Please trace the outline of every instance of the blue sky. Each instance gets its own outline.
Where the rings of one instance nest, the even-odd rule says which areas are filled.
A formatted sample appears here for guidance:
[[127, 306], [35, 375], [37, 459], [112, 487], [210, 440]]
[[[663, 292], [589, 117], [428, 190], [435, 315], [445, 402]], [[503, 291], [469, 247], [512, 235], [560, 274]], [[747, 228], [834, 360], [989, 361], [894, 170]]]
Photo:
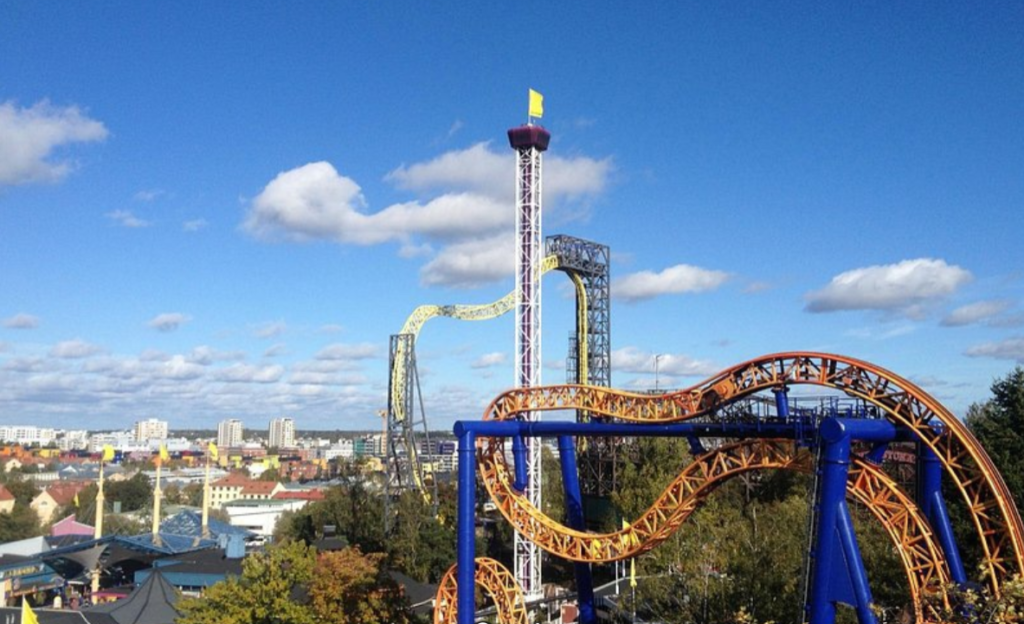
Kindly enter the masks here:
[[[504, 131], [525, 121], [528, 87], [545, 94], [544, 126], [554, 135], [545, 162], [544, 234], [568, 234], [608, 244], [613, 252], [613, 386], [652, 388], [657, 353], [661, 386], [686, 387], [727, 366], [778, 350], [823, 350], [869, 360], [912, 379], [960, 414], [1024, 358], [1024, 6], [1019, 3], [399, 3], [395, 2], [69, 3], [3, 1], [0, 12], [0, 423], [79, 428], [128, 427], [138, 419], [162, 418], [174, 428], [209, 427], [228, 417], [262, 429], [272, 417], [292, 416], [300, 429], [376, 429], [386, 400], [388, 339], [418, 304], [491, 302], [511, 290], [514, 167]], [[480, 415], [487, 402], [512, 383], [512, 318], [485, 323], [430, 322], [418, 343], [419, 364], [429, 421], [437, 428]], [[561, 382], [572, 312], [565, 278], [554, 274], [544, 281], [544, 382]]]

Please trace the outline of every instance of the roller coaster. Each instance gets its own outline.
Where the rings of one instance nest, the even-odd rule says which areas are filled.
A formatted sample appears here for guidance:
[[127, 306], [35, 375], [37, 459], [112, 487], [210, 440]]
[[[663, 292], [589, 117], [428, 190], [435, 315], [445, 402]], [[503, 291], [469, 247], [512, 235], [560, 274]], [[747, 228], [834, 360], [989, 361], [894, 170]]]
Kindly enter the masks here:
[[[526, 624], [528, 609], [512, 575], [496, 560], [474, 557], [477, 472], [492, 501], [515, 530], [550, 554], [574, 562], [581, 624], [596, 622], [590, 564], [623, 560], [648, 552], [684, 526], [687, 519], [716, 488], [735, 476], [762, 470], [796, 470], [816, 474], [804, 622], [833, 624], [838, 604], [852, 605], [861, 624], [878, 622], [847, 499], [866, 507], [888, 534], [905, 570], [916, 623], [941, 621], [933, 604], [949, 606], [948, 586], [969, 582], [943, 498], [943, 481], [964, 500], [973, 534], [982, 552], [983, 579], [997, 596], [1008, 577], [1024, 572], [1024, 526], [1005, 483], [984, 450], [959, 419], [916, 385], [876, 365], [844, 356], [807, 352], [772, 354], [734, 366], [690, 388], [661, 395], [644, 395], [590, 385], [570, 384], [512, 390], [495, 398], [481, 420], [455, 423], [459, 457], [458, 557], [437, 591], [434, 619], [436, 624], [472, 624], [475, 620], [474, 585], [480, 585], [495, 603], [501, 624]], [[688, 438], [699, 453], [643, 514], [620, 531], [597, 533], [586, 530], [576, 459], [577, 438], [665, 436]], [[565, 521], [547, 516], [526, 499], [525, 440], [531, 437], [557, 438], [566, 502]], [[868, 408], [813, 417], [790, 409], [789, 388], [809, 385], [842, 393]], [[908, 493], [879, 466], [889, 444], [912, 443], [916, 449], [916, 493]], [[769, 417], [732, 418], [729, 406], [773, 392], [775, 410]], [[598, 417], [584, 422], [527, 422], [519, 419], [521, 413], [580, 410]], [[719, 445], [708, 449], [701, 442], [711, 439]], [[511, 464], [507, 457], [506, 440], [511, 440]]]

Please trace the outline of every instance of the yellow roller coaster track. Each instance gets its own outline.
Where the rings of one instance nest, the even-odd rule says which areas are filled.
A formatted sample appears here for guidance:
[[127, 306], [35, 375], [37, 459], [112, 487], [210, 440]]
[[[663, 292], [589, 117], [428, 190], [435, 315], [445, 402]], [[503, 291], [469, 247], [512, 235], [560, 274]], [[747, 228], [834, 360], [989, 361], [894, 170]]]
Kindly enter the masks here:
[[[880, 367], [848, 357], [813, 352], [791, 352], [765, 356], [728, 369], [688, 389], [654, 397], [593, 386], [565, 385], [518, 389], [501, 394], [486, 410], [485, 420], [508, 420], [528, 411], [585, 410], [593, 414], [640, 423], [678, 422], [707, 415], [715, 408], [761, 391], [803, 384], [832, 388], [875, 405], [887, 420], [908, 429], [937, 455], [954, 487], [962, 494], [983, 553], [984, 575], [998, 596], [1002, 582], [1011, 574], [1024, 572], [1024, 526], [1004, 482], [985, 452], [959, 419], [916, 385]], [[649, 509], [624, 530], [599, 535], [574, 530], [543, 514], [513, 488], [501, 438], [478, 439], [478, 461], [484, 484], [501, 513], [512, 523], [516, 530], [552, 554], [575, 561], [612, 561], [644, 553], [668, 537], [721, 480], [744, 471], [768, 468], [800, 469], [805, 460], [777, 441], [752, 441], [730, 445], [705, 455], [686, 468]], [[921, 613], [922, 592], [940, 590], [948, 578], [945, 564], [918, 509], [885, 474], [860, 461], [851, 471], [852, 494], [878, 518], [891, 536], [907, 570], [911, 593], [918, 610], [918, 621], [927, 621]]]
[[[400, 334], [412, 335], [414, 343], [427, 321], [441, 316], [463, 321], [480, 321], [494, 319], [511, 311], [515, 304], [515, 291], [491, 303], [475, 305], [423, 305], [416, 308], [404, 323]], [[410, 415], [406, 414], [406, 387], [409, 373], [404, 364], [407, 360], [404, 343], [399, 343], [391, 372], [391, 403], [396, 422], [404, 422]], [[577, 319], [579, 359], [579, 374], [581, 379], [587, 379], [587, 333], [587, 296], [583, 282], [575, 272], [566, 270], [575, 287], [577, 306]], [[558, 256], [550, 255], [542, 261], [541, 274], [560, 268]], [[430, 493], [420, 480], [420, 472], [414, 469], [412, 473], [416, 487], [430, 504]], [[418, 449], [407, 449], [411, 463], [416, 466]]]

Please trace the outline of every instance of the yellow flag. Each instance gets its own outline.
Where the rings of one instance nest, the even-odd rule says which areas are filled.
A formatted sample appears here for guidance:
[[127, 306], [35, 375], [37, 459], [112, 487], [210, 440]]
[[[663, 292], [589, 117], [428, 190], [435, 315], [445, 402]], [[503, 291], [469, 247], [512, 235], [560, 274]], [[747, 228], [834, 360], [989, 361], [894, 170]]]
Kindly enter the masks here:
[[108, 462], [114, 459], [115, 452], [113, 446], [109, 445], [104, 445], [102, 448], [102, 462]]
[[630, 561], [630, 587], [636, 587], [637, 583], [636, 584], [635, 565], [635, 559], [631, 558]]
[[161, 444], [159, 448], [159, 457], [162, 462], [170, 460], [169, 454], [165, 445]]
[[27, 598], [22, 598], [21, 620], [21, 624], [39, 624], [37, 617], [29, 605]]
[[78, 493], [76, 492], [74, 496], [74, 500], [73, 501], [74, 505], [76, 508], [80, 506], [79, 497]]
[[543, 95], [531, 88], [529, 91], [529, 117], [541, 118], [543, 115]]
[[219, 454], [218, 449], [215, 443], [211, 441], [208, 446], [208, 453], [210, 458], [216, 462], [219, 458]]

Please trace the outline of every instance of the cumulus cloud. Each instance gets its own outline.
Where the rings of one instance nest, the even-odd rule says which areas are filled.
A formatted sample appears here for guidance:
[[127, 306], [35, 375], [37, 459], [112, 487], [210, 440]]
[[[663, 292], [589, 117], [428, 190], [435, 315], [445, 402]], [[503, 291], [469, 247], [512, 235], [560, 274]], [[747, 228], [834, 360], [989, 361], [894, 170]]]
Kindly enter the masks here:
[[44, 100], [28, 108], [20, 108], [10, 101], [0, 104], [0, 185], [12, 185], [60, 180], [74, 168], [73, 162], [53, 158], [53, 152], [59, 148], [76, 143], [101, 141], [108, 136], [108, 131], [101, 122], [91, 119], [74, 106], [63, 107], [55, 106]]
[[[238, 361], [243, 360], [247, 357], [244, 352], [235, 350], [231, 351], [220, 350], [206, 345], [201, 345], [192, 349], [190, 353], [186, 356], [186, 361], [204, 366], [208, 366], [217, 362], [228, 361]], [[166, 357], [161, 360], [167, 361]]]
[[208, 226], [208, 222], [205, 219], [200, 218], [192, 220], [186, 221], [182, 225], [183, 231], [188, 232], [195, 232], [204, 229]]
[[287, 328], [287, 324], [283, 321], [277, 321], [265, 323], [255, 328], [254, 333], [255, 336], [262, 339], [266, 339], [279, 336], [285, 332]]
[[512, 275], [515, 267], [514, 248], [515, 241], [511, 235], [500, 235], [461, 243], [449, 245], [442, 250], [420, 270], [420, 282], [427, 286], [445, 286], [457, 288], [471, 288], [494, 282]]
[[997, 322], [997, 317], [1010, 308], [1012, 303], [1005, 300], [982, 301], [956, 308], [940, 321], [940, 325], [947, 327], [956, 327], [982, 323], [990, 323]]
[[178, 329], [184, 324], [192, 320], [187, 314], [176, 313], [162, 313], [157, 315], [147, 323], [147, 326], [161, 332], [165, 333], [174, 331]]
[[1024, 337], [1011, 337], [1001, 341], [984, 343], [969, 348], [965, 353], [968, 357], [987, 357], [997, 359], [1015, 360], [1016, 362], [1024, 364]]
[[281, 365], [259, 366], [237, 363], [218, 370], [214, 375], [214, 379], [218, 381], [237, 383], [258, 383], [262, 384], [273, 383], [281, 379], [284, 373], [284, 369]]
[[51, 348], [50, 353], [51, 356], [63, 359], [77, 359], [86, 358], [100, 353], [104, 350], [98, 346], [79, 339], [64, 341], [57, 344]]
[[[512, 248], [511, 232], [514, 227], [514, 157], [510, 151], [495, 152], [488, 143], [480, 143], [465, 149], [448, 152], [428, 161], [397, 168], [384, 178], [398, 187], [421, 195], [434, 192], [434, 196], [393, 204], [378, 211], [370, 211], [358, 183], [338, 172], [329, 162], [313, 162], [278, 174], [252, 201], [241, 229], [258, 238], [300, 241], [329, 240], [342, 244], [363, 245], [398, 243], [401, 257], [429, 257], [420, 274], [424, 284], [463, 287], [474, 286], [498, 280], [511, 273], [512, 261], [501, 259], [497, 269], [480, 266], [494, 255], [493, 249], [479, 242], [503, 234], [510, 240], [502, 245]], [[578, 156], [570, 158], [549, 157], [545, 159], [545, 211], [564, 202], [580, 202], [604, 193], [613, 167], [611, 160]]]
[[807, 294], [805, 310], [811, 312], [830, 312], [848, 310], [874, 310], [896, 312], [910, 316], [919, 315], [923, 306], [949, 295], [974, 278], [970, 272], [956, 265], [950, 265], [941, 259], [919, 258], [888, 265], [878, 265], [855, 269], [835, 276], [825, 288]]
[[674, 376], [710, 376], [720, 369], [709, 361], [698, 360], [683, 354], [657, 354], [641, 350], [635, 347], [625, 347], [611, 351], [611, 361], [613, 370], [636, 374], [654, 374], [656, 369], [659, 375]]
[[39, 320], [36, 316], [25, 313], [18, 313], [11, 317], [4, 319], [3, 324], [4, 328], [17, 329], [36, 329], [39, 325]]
[[657, 273], [650, 271], [643, 271], [627, 275], [614, 281], [611, 287], [612, 297], [630, 302], [654, 298], [661, 295], [694, 292], [702, 292], [717, 289], [731, 277], [724, 271], [711, 270], [684, 264], [667, 268]]
[[494, 367], [502, 365], [508, 361], [507, 354], [503, 352], [494, 352], [485, 354], [475, 360], [471, 365], [472, 368], [477, 369], [482, 369]]
[[316, 359], [321, 360], [361, 360], [375, 358], [378, 354], [378, 350], [377, 346], [369, 343], [355, 344], [344, 344], [338, 343], [326, 347], [316, 354]]
[[151, 223], [136, 216], [131, 211], [125, 210], [115, 210], [104, 214], [107, 218], [124, 227], [131, 228], [141, 228], [150, 226]]

